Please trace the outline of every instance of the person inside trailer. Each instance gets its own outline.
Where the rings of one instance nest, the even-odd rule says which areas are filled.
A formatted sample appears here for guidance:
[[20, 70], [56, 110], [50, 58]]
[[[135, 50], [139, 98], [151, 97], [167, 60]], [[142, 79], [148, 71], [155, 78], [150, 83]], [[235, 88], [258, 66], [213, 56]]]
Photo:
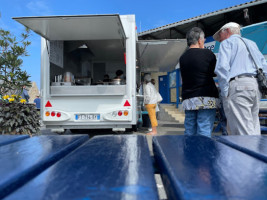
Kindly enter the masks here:
[[122, 79], [123, 75], [123, 71], [121, 70], [117, 70], [116, 73], [116, 77], [113, 78], [115, 79]]
[[103, 82], [110, 82], [110, 79], [108, 74], [105, 74], [104, 77]]
[[126, 81], [125, 80], [123, 76], [124, 72], [121, 70], [117, 70], [116, 73], [116, 77], [114, 77], [113, 82], [119, 85], [121, 85], [125, 84]]

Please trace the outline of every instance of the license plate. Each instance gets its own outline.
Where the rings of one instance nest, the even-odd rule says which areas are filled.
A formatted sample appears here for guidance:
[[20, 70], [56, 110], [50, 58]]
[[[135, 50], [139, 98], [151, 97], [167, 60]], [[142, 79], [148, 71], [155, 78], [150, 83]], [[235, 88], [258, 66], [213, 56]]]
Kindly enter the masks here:
[[76, 120], [81, 121], [96, 121], [100, 120], [100, 114], [76, 114], [75, 117]]

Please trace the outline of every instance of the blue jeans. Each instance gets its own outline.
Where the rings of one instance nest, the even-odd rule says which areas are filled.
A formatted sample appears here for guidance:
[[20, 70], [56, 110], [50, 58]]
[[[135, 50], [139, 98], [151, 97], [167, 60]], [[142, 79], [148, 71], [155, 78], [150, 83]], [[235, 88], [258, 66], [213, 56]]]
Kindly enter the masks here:
[[216, 109], [202, 109], [200, 110], [185, 110], [185, 120], [184, 122], [185, 130], [184, 134], [187, 135], [197, 135], [197, 134], [210, 137], [212, 132], [216, 114]]
[[220, 116], [219, 124], [221, 125], [222, 135], [228, 135], [227, 130], [227, 121], [224, 111], [223, 105], [221, 102], [221, 108], [219, 108], [219, 112]]

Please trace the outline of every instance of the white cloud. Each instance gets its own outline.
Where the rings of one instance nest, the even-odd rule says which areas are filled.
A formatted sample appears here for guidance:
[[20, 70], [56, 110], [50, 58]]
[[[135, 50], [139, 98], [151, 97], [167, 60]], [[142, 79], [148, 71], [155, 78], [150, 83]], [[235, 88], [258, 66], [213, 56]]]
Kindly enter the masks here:
[[38, 0], [40, 1], [32, 1], [27, 4], [27, 8], [31, 11], [32, 15], [39, 16], [50, 15], [51, 11], [49, 7], [48, 7], [44, 1]]

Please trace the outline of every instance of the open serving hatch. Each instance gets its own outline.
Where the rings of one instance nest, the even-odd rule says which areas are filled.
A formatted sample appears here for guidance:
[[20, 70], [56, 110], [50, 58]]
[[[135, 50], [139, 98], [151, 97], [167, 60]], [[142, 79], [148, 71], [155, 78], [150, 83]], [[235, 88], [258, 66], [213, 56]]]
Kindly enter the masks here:
[[175, 40], [171, 39], [173, 40], [141, 40], [137, 42], [137, 46], [138, 64], [140, 68], [141, 66], [141, 71], [146, 72], [168, 72], [174, 70], [176, 65], [177, 65], [180, 57], [183, 54], [187, 47], [187, 44], [185, 39], [179, 39]]
[[14, 17], [13, 19], [17, 21], [32, 30], [36, 33], [48, 40], [94, 40], [117, 39], [126, 39], [125, 33], [118, 13], [113, 15], [90, 15], [68, 16], [56, 16], [34, 17]]

